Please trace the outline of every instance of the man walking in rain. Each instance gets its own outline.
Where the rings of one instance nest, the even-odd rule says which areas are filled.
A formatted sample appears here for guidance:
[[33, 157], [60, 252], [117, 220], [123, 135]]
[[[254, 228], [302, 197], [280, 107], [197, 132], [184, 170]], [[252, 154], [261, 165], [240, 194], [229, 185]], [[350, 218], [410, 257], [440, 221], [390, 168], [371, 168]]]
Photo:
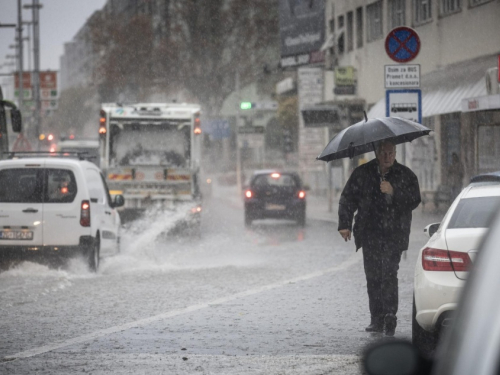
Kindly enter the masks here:
[[371, 318], [371, 322], [365, 329], [369, 332], [384, 332], [388, 336], [393, 336], [397, 325], [398, 295], [398, 281], [397, 274], [402, 252], [408, 249], [412, 215], [412, 210], [418, 206], [421, 200], [418, 179], [410, 169], [396, 162], [396, 146], [388, 141], [381, 141], [378, 145], [375, 159], [354, 169], [342, 193], [339, 203], [339, 232], [346, 242], [350, 239], [353, 231], [356, 249], [362, 248]]

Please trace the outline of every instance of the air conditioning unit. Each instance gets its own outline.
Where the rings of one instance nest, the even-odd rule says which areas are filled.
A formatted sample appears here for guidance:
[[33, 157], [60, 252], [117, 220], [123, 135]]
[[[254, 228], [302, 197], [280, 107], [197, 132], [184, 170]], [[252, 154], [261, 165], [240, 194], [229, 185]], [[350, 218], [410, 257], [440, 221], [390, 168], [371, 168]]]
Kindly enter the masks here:
[[498, 80], [498, 68], [489, 68], [486, 72], [485, 78], [486, 82], [486, 90], [488, 95], [493, 95], [500, 94], [500, 84]]

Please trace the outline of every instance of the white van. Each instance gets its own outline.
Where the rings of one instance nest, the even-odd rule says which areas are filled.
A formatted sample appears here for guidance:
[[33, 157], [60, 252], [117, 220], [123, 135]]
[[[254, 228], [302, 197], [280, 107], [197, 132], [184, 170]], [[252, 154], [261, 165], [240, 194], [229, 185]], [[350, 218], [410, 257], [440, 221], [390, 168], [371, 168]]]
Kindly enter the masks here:
[[83, 256], [92, 272], [98, 270], [100, 256], [116, 254], [119, 250], [120, 236], [120, 217], [115, 208], [123, 205], [124, 201], [123, 196], [117, 194], [112, 201], [101, 170], [90, 161], [58, 157], [28, 157], [0, 161], [0, 260], [41, 258], [42, 260], [63, 259], [70, 257]]

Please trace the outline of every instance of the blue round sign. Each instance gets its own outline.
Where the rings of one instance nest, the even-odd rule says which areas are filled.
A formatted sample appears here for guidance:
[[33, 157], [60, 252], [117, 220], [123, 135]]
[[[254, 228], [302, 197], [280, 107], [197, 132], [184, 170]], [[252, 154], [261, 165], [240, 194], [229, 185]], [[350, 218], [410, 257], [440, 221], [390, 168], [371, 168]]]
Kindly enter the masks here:
[[420, 48], [420, 40], [418, 34], [413, 29], [406, 27], [397, 27], [389, 32], [385, 41], [385, 48], [388, 55], [394, 61], [402, 63], [413, 60], [418, 55]]

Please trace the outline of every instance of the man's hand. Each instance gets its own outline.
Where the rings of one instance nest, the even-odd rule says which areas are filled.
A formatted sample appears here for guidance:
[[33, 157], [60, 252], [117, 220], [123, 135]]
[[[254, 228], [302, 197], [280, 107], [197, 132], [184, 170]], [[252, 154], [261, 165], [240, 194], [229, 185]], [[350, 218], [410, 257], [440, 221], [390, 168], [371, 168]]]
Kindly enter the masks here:
[[351, 239], [351, 231], [348, 229], [341, 229], [343, 230], [339, 230], [339, 232], [342, 237], [346, 242]]
[[394, 190], [390, 182], [386, 181], [382, 181], [380, 188], [381, 192], [386, 194], [393, 195], [394, 191]]

